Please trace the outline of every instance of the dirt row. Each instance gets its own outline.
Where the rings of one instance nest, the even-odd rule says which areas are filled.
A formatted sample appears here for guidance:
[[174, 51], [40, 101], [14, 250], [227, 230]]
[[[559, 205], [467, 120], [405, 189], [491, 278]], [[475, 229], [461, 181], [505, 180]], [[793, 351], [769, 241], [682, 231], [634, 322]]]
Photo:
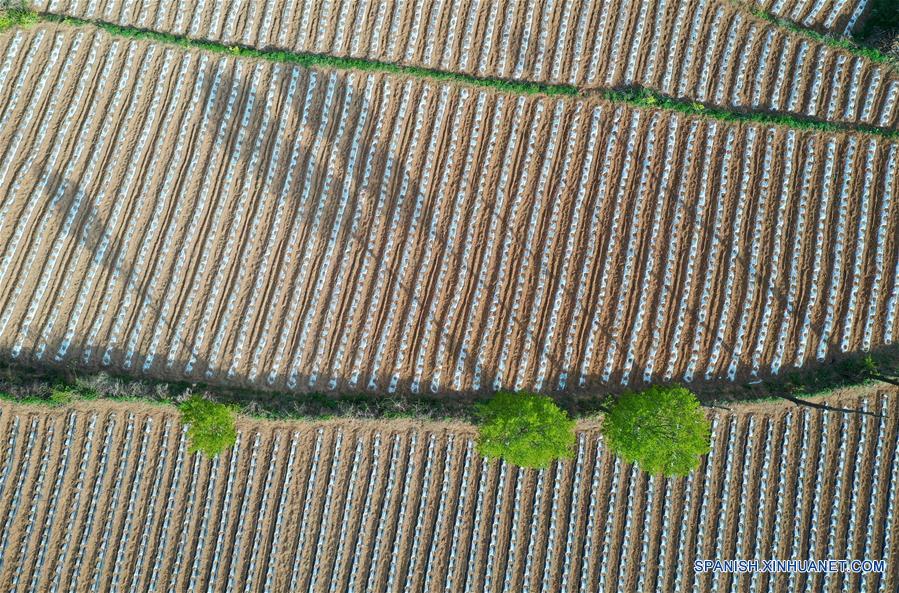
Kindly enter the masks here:
[[367, 59], [460, 72], [478, 76], [569, 84], [589, 89], [643, 86], [670, 96], [738, 110], [748, 109], [789, 113], [828, 121], [858, 123], [894, 128], [899, 124], [899, 77], [893, 69], [780, 28], [730, 4], [714, 0], [619, 2], [596, 0], [532, 0], [521, 2], [405, 0], [387, 1], [236, 0], [226, 3], [191, 0], [172, 3], [151, 1], [65, 2], [39, 0], [34, 5], [40, 11], [98, 20], [224, 43]]
[[90, 32], [39, 28], [3, 39], [17, 66], [3, 90], [0, 234], [0, 350], [21, 360], [278, 389], [447, 393], [507, 387], [555, 390], [658, 379], [744, 380], [851, 351], [893, 343], [898, 329], [899, 146], [869, 137], [817, 134], [699, 120], [582, 100], [509, 97], [391, 77], [305, 70], [161, 48]]
[[872, 3], [871, 0], [851, 0], [847, 1], [833, 0], [815, 0], [814, 2], [801, 0], [751, 0], [750, 4], [754, 5], [780, 18], [791, 21], [804, 27], [832, 33], [849, 35], [861, 21]]
[[[713, 451], [688, 479], [649, 477], [610, 456], [593, 428], [582, 433], [573, 459], [537, 472], [482, 461], [475, 451], [470, 430], [462, 426], [334, 421], [320, 424], [239, 422], [239, 445], [212, 461], [187, 453], [178, 419], [166, 411], [133, 404], [48, 411], [6, 404], [0, 405], [0, 519], [5, 523], [0, 583], [18, 590], [175, 590], [518, 591], [523, 590], [594, 591], [618, 582], [618, 590], [791, 591], [812, 588], [838, 592], [847, 578], [852, 591], [866, 578], [869, 591], [891, 591], [899, 577], [899, 527], [894, 517], [897, 482], [897, 394], [886, 392], [839, 404], [887, 414], [877, 417], [794, 409], [716, 415]], [[694, 559], [859, 558], [887, 560], [885, 575], [822, 575], [693, 573]]]

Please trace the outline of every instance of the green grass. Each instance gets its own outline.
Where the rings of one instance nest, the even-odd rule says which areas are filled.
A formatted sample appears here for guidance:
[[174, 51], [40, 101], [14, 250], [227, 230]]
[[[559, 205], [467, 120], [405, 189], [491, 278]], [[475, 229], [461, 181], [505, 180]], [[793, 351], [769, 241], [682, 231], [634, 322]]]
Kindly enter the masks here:
[[26, 8], [10, 8], [6, 9], [0, 9], [0, 33], [13, 27], [25, 27], [39, 22], [42, 18], [35, 12]]
[[53, 405], [48, 398], [30, 395], [25, 397], [18, 397], [6, 391], [0, 391], [0, 400], [7, 401], [12, 403], [28, 405]]
[[623, 103], [644, 108], [657, 108], [675, 111], [693, 116], [702, 116], [726, 122], [746, 122], [789, 127], [797, 129], [828, 133], [837, 133], [853, 131], [871, 134], [890, 139], [899, 138], [899, 131], [869, 126], [858, 125], [854, 126], [789, 115], [768, 112], [734, 111], [698, 103], [670, 98], [652, 90], [640, 87], [630, 89], [605, 91], [601, 95], [607, 100], [614, 103]]
[[74, 26], [95, 26], [112, 35], [216, 53], [297, 65], [303, 67], [387, 73], [492, 90], [505, 93], [527, 95], [600, 97], [610, 102], [638, 107], [670, 110], [688, 115], [728, 122], [743, 122], [782, 126], [797, 129], [831, 133], [858, 132], [899, 140], [899, 131], [869, 126], [828, 122], [790, 115], [761, 112], [730, 110], [665, 96], [654, 91], [640, 87], [619, 90], [599, 91], [580, 89], [570, 85], [550, 84], [479, 77], [451, 72], [360, 59], [274, 50], [264, 50], [236, 45], [232, 46], [214, 42], [194, 40], [181, 36], [144, 30], [112, 24], [52, 15], [41, 15], [41, 20]]

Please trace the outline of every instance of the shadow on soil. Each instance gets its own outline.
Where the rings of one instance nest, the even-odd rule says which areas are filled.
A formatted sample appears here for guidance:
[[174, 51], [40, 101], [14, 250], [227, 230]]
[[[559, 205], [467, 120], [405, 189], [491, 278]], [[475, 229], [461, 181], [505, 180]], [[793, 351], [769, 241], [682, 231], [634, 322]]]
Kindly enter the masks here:
[[[66, 389], [85, 399], [101, 397], [122, 400], [136, 399], [176, 404], [194, 393], [202, 393], [215, 400], [236, 405], [249, 415], [270, 418], [325, 418], [330, 417], [450, 419], [476, 421], [475, 404], [486, 401], [493, 395], [492, 390], [431, 395], [404, 393], [386, 394], [379, 391], [293, 392], [256, 386], [236, 387], [214, 380], [207, 382], [193, 381], [174, 371], [151, 371], [146, 374], [128, 374], [115, 366], [71, 364], [36, 364], [31, 352], [24, 352], [14, 361], [4, 352], [0, 364], [0, 395], [22, 400], [49, 399], [54, 389]], [[755, 383], [693, 382], [689, 386], [706, 406], [724, 407], [728, 404], [764, 400], [780, 400], [778, 393], [801, 397], [824, 395], [833, 390], [862, 385], [871, 381], [862, 372], [862, 353], [832, 359]], [[609, 397], [625, 390], [593, 383], [594, 387], [553, 393], [554, 399], [574, 417], [589, 417], [599, 413]], [[881, 369], [896, 371], [899, 367], [899, 348], [889, 347], [871, 352]], [[184, 361], [178, 361], [172, 369], [183, 368]], [[113, 360], [121, 360], [121, 353], [116, 352]]]
[[[39, 361], [34, 352], [35, 334], [26, 335], [26, 345], [14, 360], [8, 353], [0, 353], [6, 362], [0, 362], [0, 390], [19, 398], [48, 397], [55, 384], [74, 385], [81, 395], [177, 401], [188, 391], [207, 392], [216, 399], [237, 404], [251, 414], [276, 417], [347, 415], [366, 417], [404, 416], [473, 419], [473, 403], [489, 399], [496, 368], [488, 365], [480, 370], [483, 389], [452, 392], [446, 389], [432, 395], [411, 394], [409, 377], [401, 378], [396, 394], [385, 394], [381, 391], [359, 391], [347, 387], [346, 372], [338, 377], [338, 389], [324, 393], [312, 391], [307, 376], [296, 377], [298, 384], [307, 388], [305, 394], [286, 390], [286, 377], [277, 375], [271, 383], [254, 383], [239, 374], [226, 382], [221, 371], [206, 383], [198, 381], [209, 365], [203, 360], [196, 361], [192, 378], [182, 372], [195, 345], [192, 327], [182, 334], [170, 330], [184, 322], [178, 317], [187, 287], [197, 276], [196, 263], [191, 263], [182, 271], [186, 279], [169, 288], [167, 270], [151, 293], [148, 283], [153, 267], [152, 258], [143, 272], [135, 271], [137, 250], [147, 228], [139, 228], [127, 242], [120, 224], [113, 220], [111, 204], [118, 195], [110, 191], [106, 203], [94, 204], [95, 187], [88, 183], [85, 197], [77, 212], [72, 213], [81, 179], [70, 180], [57, 173], [52, 175], [47, 188], [48, 195], [61, 195], [56, 208], [50, 215], [56, 218], [54, 228], [60, 233], [67, 218], [76, 216], [71, 228], [77, 247], [65, 253], [63, 261], [86, 249], [85, 260], [96, 259], [101, 270], [96, 284], [107, 283], [112, 276], [120, 277], [119, 295], [127, 285], [138, 302], [146, 303], [145, 327], [163, 326], [180, 353], [168, 368], [162, 360], [137, 380], [123, 367], [124, 353], [115, 344], [108, 349], [110, 364], [81, 364], [78, 354], [84, 344], [74, 344], [69, 359], [80, 363], [48, 363], [49, 355]], [[358, 156], [352, 178], [339, 175], [331, 180], [331, 170], [346, 165], [336, 157], [349, 153], [350, 131], [340, 136], [338, 120], [346, 104], [347, 130], [352, 130], [363, 109], [374, 119], [380, 106], [382, 86], [376, 85], [377, 100], [369, 104], [357, 86], [352, 100], [346, 101], [347, 77], [334, 75], [336, 83], [328, 125], [313, 124], [304, 136], [289, 133], [282, 147], [282, 163], [296, 147], [298, 158], [294, 172], [281, 167], [275, 175], [271, 199], [275, 199], [291, 173], [293, 185], [285, 205], [286, 218], [280, 235], [272, 243], [272, 261], [280, 261], [288, 245], [289, 228], [297, 227], [319, 248], [334, 235], [339, 250], [368, 256], [375, 267], [384, 257], [387, 242], [381, 237], [370, 249], [366, 235], [344, 214], [338, 219], [338, 199], [315, 205], [326, 194], [317, 190], [329, 184], [331, 197], [345, 190], [349, 197], [348, 210], [367, 199], [371, 202], [362, 215], [361, 228], [371, 225], [376, 201], [369, 193], [383, 190], [388, 197], [380, 216], [402, 230], [410, 226], [419, 193], [431, 191], [432, 187], [420, 187], [421, 150], [414, 160], [406, 160], [410, 138], [400, 138], [400, 148], [394, 156], [389, 153], [390, 138], [382, 137], [375, 147]], [[268, 154], [277, 133], [272, 123], [282, 121], [283, 114], [271, 112], [265, 107], [267, 101], [255, 96], [253, 90], [234, 80], [231, 61], [225, 69], [218, 96], [212, 104], [210, 130], [224, 130], [223, 160], [231, 155], [238, 138], [233, 126], [226, 126], [227, 121], [239, 121], [249, 113], [249, 129], [267, 129], [265, 136], [246, 135], [239, 159], [217, 163], [195, 180], [184, 174], [188, 166], [209, 167], [207, 154], [196, 164], [185, 154], [183, 162], [166, 164], [180, 171], [173, 193], [197, 194], [201, 180], [212, 175], [211, 196], [222, 190], [220, 168], [227, 162], [233, 171], [232, 190], [243, 183], [255, 144], [259, 140], [261, 154]], [[780, 394], [807, 395], [861, 383], [860, 355], [832, 357], [782, 375], [751, 382], [745, 377], [734, 383], [719, 380], [697, 381], [689, 385], [706, 405], [776, 397]], [[595, 377], [585, 377], [585, 387], [560, 391], [548, 389], [565, 409], [577, 417], [594, 415], [608, 398], [625, 390], [614, 376], [608, 384]], [[540, 343], [512, 313], [510, 299], [502, 297], [497, 312], [497, 323], [486, 346], [496, 352], [506, 331], [511, 329], [514, 339]], [[285, 294], [275, 297], [278, 282], [265, 282], [253, 313], [246, 309], [249, 299], [243, 299], [233, 318], [251, 316], [258, 327], [262, 310], [278, 311], [272, 325], [277, 328], [287, 306]], [[535, 259], [543, 244], [527, 245], [527, 226], [518, 223], [529, 218], [530, 212], [518, 213], [519, 220], [511, 220], [504, 210], [497, 228], [511, 243], [511, 250], [519, 254], [530, 249]], [[448, 344], [449, 360], [460, 360], [459, 353], [467, 353], [459, 369], [465, 377], [475, 373], [473, 352], [479, 344], [465, 344], [459, 322], [450, 333]], [[225, 273], [230, 284], [239, 271], [240, 263], [252, 257], [244, 243], [231, 257], [235, 264], [219, 271], [224, 241], [220, 240], [207, 257], [211, 263], [206, 278]], [[398, 315], [401, 319], [414, 293], [414, 282], [422, 274], [414, 262], [403, 280], [395, 278], [392, 266], [384, 270], [387, 282], [397, 287], [403, 303]], [[302, 297], [306, 303], [313, 295], [316, 284], [328, 285], [334, 278], [320, 278], [320, 270], [330, 269], [322, 264], [321, 255], [313, 256]], [[368, 162], [376, 179], [391, 157], [396, 160], [394, 174], [374, 190], [363, 186], [362, 176]], [[158, 196], [164, 170], [161, 166], [152, 179], [143, 179], [131, 190], [133, 195]], [[425, 116], [419, 146], [426, 146], [432, 133], [445, 143], [450, 132], [448, 119], [441, 123], [441, 129], [432, 130], [436, 123]], [[161, 209], [159, 234], [153, 239], [153, 248], [161, 248], [165, 229], [179, 222], [170, 203]], [[873, 353], [881, 369], [899, 369], [899, 347], [887, 347]], [[320, 75], [313, 96], [312, 123], [322, 108], [328, 77]], [[298, 125], [300, 115], [296, 107], [307, 93], [308, 77], [298, 86], [288, 125]], [[597, 329], [607, 342], [612, 340], [612, 314], [604, 314]], [[172, 316], [164, 315], [159, 301], [169, 293], [177, 294]], [[359, 325], [367, 318], [384, 319], [384, 298], [380, 310], [356, 312]], [[485, 281], [486, 300], [495, 288], [499, 266], [494, 265]], [[295, 253], [293, 265], [285, 272], [284, 286], [293, 286], [299, 267]], [[137, 216], [134, 198], [115, 219], [125, 221]], [[534, 163], [524, 163], [520, 154], [513, 165], [516, 171], [526, 166], [537, 172], [547, 154]], [[433, 213], [433, 200], [425, 200], [419, 224], [426, 224]], [[486, 323], [488, 306], [483, 305], [474, 313], [473, 326]], [[214, 331], [224, 305], [220, 302], [212, 313], [213, 324], [206, 335], [206, 344]], [[60, 345], [58, 326], [51, 332], [47, 352], [55, 352]], [[201, 242], [193, 242], [187, 255], [187, 262], [199, 261]], [[411, 248], [401, 237], [392, 247], [391, 258]], [[343, 272], [348, 286], [353, 281], [360, 257]], [[371, 282], [355, 286], [366, 303], [373, 289]], [[466, 229], [475, 213], [470, 203], [459, 226]], [[450, 263], [463, 260], [461, 243], [449, 253]], [[325, 318], [313, 320], [310, 335], [318, 335]], [[577, 286], [567, 286], [565, 292], [568, 302], [576, 300]], [[207, 216], [223, 206], [213, 198], [207, 206]], [[300, 187], [313, 187], [308, 203], [303, 202]], [[402, 203], [395, 199], [403, 182], [409, 183]], [[299, 336], [287, 336], [287, 352], [293, 351]], [[253, 210], [246, 211], [240, 232], [243, 237]], [[220, 236], [225, 236], [236, 221], [224, 220]], [[142, 206], [143, 216], [154, 211], [156, 204], [149, 201]], [[415, 105], [421, 86], [414, 85], [409, 105]], [[478, 261], [485, 256], [482, 245], [475, 245], [474, 258]], [[229, 119], [226, 109], [228, 95], [236, 99]], [[285, 94], [290, 75], [281, 77], [281, 97]], [[545, 385], [557, 386], [559, 377], [549, 375]], [[269, 240], [268, 232], [262, 232], [255, 248]], [[471, 278], [461, 289], [471, 293], [475, 284]], [[314, 152], [312, 138], [317, 135], [324, 139]], [[62, 282], [60, 266], [52, 278], [57, 285]], [[550, 368], [562, 369], [561, 361], [550, 359]], [[136, 130], [144, 123], [145, 114], [132, 124]], [[262, 162], [255, 176], [260, 177], [268, 163]], [[270, 212], [259, 228], [269, 228]], [[140, 355], [131, 368], [140, 368], [143, 361]], [[132, 327], [134, 319], [125, 319], [124, 328]], [[205, 105], [209, 92], [208, 84], [202, 96]], [[446, 113], [452, 113], [457, 105], [449, 103]], [[450, 217], [450, 209], [445, 207], [441, 217]], [[631, 388], [642, 388], [642, 383], [632, 383]], [[418, 117], [413, 108], [407, 117]], [[250, 100], [256, 106], [247, 113]], [[314, 348], [305, 358], [318, 354]], [[435, 167], [432, 184], [440, 169]], [[365, 373], [360, 385], [368, 384]], [[116, 316], [111, 309], [106, 319]], [[436, 242], [446, 244], [442, 235]], [[253, 200], [260, 205], [265, 199]], [[89, 308], [100, 304], [92, 301]]]

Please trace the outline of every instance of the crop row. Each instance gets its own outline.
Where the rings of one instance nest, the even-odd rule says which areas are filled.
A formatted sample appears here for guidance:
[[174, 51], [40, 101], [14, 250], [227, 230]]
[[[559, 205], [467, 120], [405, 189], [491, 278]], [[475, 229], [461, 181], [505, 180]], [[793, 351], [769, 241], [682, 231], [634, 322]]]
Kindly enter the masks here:
[[173, 3], [150, 0], [121, 0], [117, 2], [37, 0], [38, 10], [224, 43], [366, 59], [459, 72], [484, 77], [538, 81], [597, 88], [641, 85], [670, 96], [731, 108], [783, 112], [830, 121], [860, 123], [891, 128], [899, 124], [899, 79], [893, 70], [785, 30], [717, 0], [641, 0], [529, 0], [525, 2], [417, 0], [378, 1], [374, 0], [235, 0], [228, 2], [185, 0]]
[[872, 3], [871, 0], [752, 0], [752, 4], [780, 18], [792, 21], [805, 27], [848, 35], [852, 33], [859, 20]]
[[895, 341], [899, 323], [899, 250], [897, 246], [899, 146], [871, 138], [807, 134], [771, 127], [729, 125], [581, 100], [513, 97], [377, 75], [337, 74], [188, 53], [85, 31], [70, 33], [43, 28], [11, 36], [0, 50], [2, 85], [0, 188], [0, 346], [13, 357], [59, 363], [290, 389], [375, 389], [442, 392], [514, 387], [550, 390], [612, 382], [745, 378]]
[[[279, 427], [241, 425], [236, 446], [211, 462], [186, 452], [185, 434], [176, 420], [164, 414], [119, 410], [112, 412], [33, 412], [6, 405], [0, 411], [0, 519], [4, 524], [0, 580], [24, 591], [455, 591], [536, 591], [655, 590], [676, 591], [895, 590], [899, 528], [895, 520], [899, 475], [895, 400], [884, 396], [856, 403], [883, 417], [795, 409], [775, 415], [714, 415], [712, 450], [696, 472], [683, 480], [648, 476], [611, 456], [595, 432], [580, 433], [574, 458], [542, 470], [526, 470], [479, 458], [468, 433], [362, 428], [350, 425]], [[885, 558], [886, 574], [695, 574], [694, 558]]]

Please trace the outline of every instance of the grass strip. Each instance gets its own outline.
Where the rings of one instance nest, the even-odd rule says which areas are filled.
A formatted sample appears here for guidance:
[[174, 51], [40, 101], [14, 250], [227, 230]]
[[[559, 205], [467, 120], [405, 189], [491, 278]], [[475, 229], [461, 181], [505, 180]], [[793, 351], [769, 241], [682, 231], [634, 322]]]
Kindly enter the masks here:
[[641, 108], [670, 110], [687, 115], [735, 123], [744, 122], [829, 133], [860, 133], [873, 135], [888, 139], [899, 139], [899, 130], [859, 124], [836, 123], [796, 115], [757, 111], [732, 110], [697, 102], [674, 98], [640, 86], [608, 90], [588, 90], [569, 85], [532, 82], [481, 77], [420, 67], [399, 65], [371, 60], [277, 50], [270, 50], [191, 39], [186, 37], [97, 21], [26, 11], [17, 11], [13, 25], [25, 26], [41, 21], [80, 27], [93, 26], [112, 35], [216, 53], [297, 65], [302, 67], [389, 73], [492, 90], [505, 93], [523, 95], [598, 97], [615, 104], [624, 104]]
[[744, 111], [736, 111], [701, 103], [682, 100], [669, 97], [645, 87], [634, 87], [626, 89], [601, 91], [600, 95], [609, 102], [626, 104], [638, 107], [670, 110], [692, 116], [705, 117], [726, 122], [735, 123], [744, 122], [787, 127], [795, 129], [826, 133], [858, 133], [875, 135], [887, 139], [899, 139], [899, 130], [882, 128], [860, 124], [849, 124], [823, 121], [818, 119], [774, 112]]

